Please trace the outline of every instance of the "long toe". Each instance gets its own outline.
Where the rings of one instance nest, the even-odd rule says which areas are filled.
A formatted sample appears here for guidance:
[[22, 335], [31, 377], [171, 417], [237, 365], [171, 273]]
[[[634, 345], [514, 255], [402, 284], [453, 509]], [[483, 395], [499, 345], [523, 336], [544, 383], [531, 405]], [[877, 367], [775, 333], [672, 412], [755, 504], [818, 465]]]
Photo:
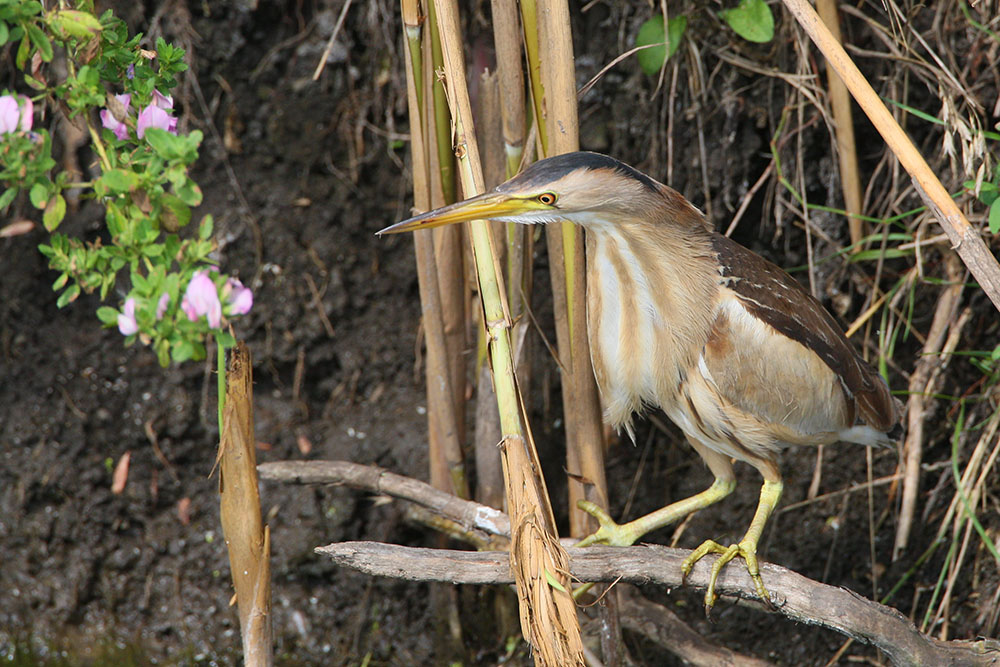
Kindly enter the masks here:
[[616, 522], [601, 508], [592, 502], [582, 500], [577, 503], [578, 508], [586, 512], [595, 518], [599, 524], [599, 529], [579, 542], [574, 546], [584, 547], [596, 544], [602, 544], [610, 546], [631, 546], [638, 537], [633, 530], [629, 529], [628, 524], [622, 526]]

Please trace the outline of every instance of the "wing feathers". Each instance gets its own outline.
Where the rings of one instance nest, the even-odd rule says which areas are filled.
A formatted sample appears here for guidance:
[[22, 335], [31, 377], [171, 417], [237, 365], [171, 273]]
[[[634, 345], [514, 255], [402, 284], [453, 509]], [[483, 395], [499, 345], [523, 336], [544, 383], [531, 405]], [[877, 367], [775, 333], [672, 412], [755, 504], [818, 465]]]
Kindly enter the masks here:
[[747, 311], [779, 332], [816, 353], [839, 378], [849, 402], [853, 402], [860, 419], [878, 431], [889, 431], [898, 419], [897, 407], [884, 380], [852, 347], [831, 315], [807, 292], [783, 270], [724, 236], [716, 234], [712, 238], [713, 248], [719, 257], [723, 284], [734, 292]]

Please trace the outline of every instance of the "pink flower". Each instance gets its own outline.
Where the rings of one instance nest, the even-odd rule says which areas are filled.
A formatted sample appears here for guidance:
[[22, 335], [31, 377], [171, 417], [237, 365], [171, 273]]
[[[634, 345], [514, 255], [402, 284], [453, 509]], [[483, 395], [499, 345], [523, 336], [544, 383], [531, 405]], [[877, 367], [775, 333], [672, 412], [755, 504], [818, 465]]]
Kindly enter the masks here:
[[176, 134], [177, 119], [169, 115], [165, 110], [153, 103], [151, 103], [140, 112], [137, 119], [137, 134], [140, 139], [143, 138], [147, 129], [153, 127], [165, 130], [174, 134]]
[[214, 283], [204, 271], [196, 271], [191, 278], [181, 303], [181, 308], [191, 321], [196, 321], [204, 314], [207, 318], [210, 328], [217, 328], [221, 327], [222, 310], [217, 291]]
[[174, 104], [172, 96], [168, 95], [164, 95], [154, 88], [152, 99], [152, 103], [159, 108], [166, 110], [172, 110]]
[[[123, 122], [118, 121], [109, 109], [104, 109], [99, 114], [103, 127], [112, 131], [118, 140], [122, 140], [126, 139], [129, 133], [128, 126]], [[123, 105], [123, 113], [127, 113], [130, 105], [131, 94], [127, 94], [115, 95], [115, 99]]]
[[31, 99], [27, 97], [22, 97], [24, 102], [21, 111], [21, 129], [25, 131], [30, 131], [33, 125], [33, 103]]
[[159, 299], [156, 311], [157, 320], [162, 319], [170, 302], [170, 298], [168, 293], [164, 292]]
[[245, 314], [251, 310], [253, 303], [253, 295], [251, 290], [243, 285], [238, 279], [233, 278], [229, 278], [222, 291], [230, 306], [230, 312], [234, 315], [241, 315]]
[[3, 94], [0, 98], [0, 134], [15, 133], [19, 128], [24, 131], [29, 131], [33, 124], [33, 103], [28, 97], [20, 96], [23, 101], [20, 107], [16, 96]]
[[123, 308], [123, 312], [119, 314], [117, 319], [119, 331], [126, 336], [132, 335], [138, 332], [138, 326], [135, 317], [135, 299], [130, 297], [126, 300]]

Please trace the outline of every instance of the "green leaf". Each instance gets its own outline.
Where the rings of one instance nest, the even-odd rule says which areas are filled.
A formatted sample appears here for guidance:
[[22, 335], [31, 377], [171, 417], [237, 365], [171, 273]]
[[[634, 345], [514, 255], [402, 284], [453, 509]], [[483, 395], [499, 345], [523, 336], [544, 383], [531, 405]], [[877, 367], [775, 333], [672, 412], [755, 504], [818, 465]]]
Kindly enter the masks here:
[[5, 45], [8, 41], [10, 37], [9, 29], [4, 21], [0, 21], [0, 46]]
[[180, 198], [169, 193], [164, 193], [161, 197], [161, 202], [163, 205], [163, 211], [161, 212], [160, 223], [163, 228], [170, 232], [176, 232], [180, 228], [185, 226], [190, 222], [191, 214], [191, 210], [187, 203]]
[[847, 260], [851, 263], [863, 261], [872, 261], [877, 260], [881, 257], [883, 259], [891, 259], [909, 256], [913, 254], [913, 250], [901, 250], [897, 248], [886, 248], [885, 250], [875, 249], [860, 251], [851, 255]]
[[145, 130], [144, 137], [156, 153], [168, 160], [181, 158], [184, 155], [185, 147], [183, 139], [164, 130], [157, 128], [149, 128]]
[[14, 199], [19, 191], [19, 188], [11, 186], [6, 188], [2, 194], [0, 194], [0, 210], [5, 209]]
[[57, 31], [64, 32], [68, 35], [80, 39], [88, 39], [101, 32], [102, 26], [96, 17], [87, 12], [75, 10], [61, 10], [50, 14], [49, 20], [50, 24]]
[[97, 314], [98, 318], [107, 326], [112, 326], [117, 324], [117, 320], [119, 313], [116, 309], [107, 306], [103, 306], [98, 309]]
[[31, 46], [29, 38], [26, 33], [19, 44], [15, 59], [15, 63], [18, 69], [24, 70], [28, 57], [31, 51]]
[[95, 188], [103, 185], [110, 194], [123, 194], [129, 192], [138, 182], [138, 176], [133, 172], [123, 169], [112, 169], [107, 171], [99, 178]]
[[28, 35], [32, 43], [38, 50], [44, 62], [50, 62], [53, 57], [53, 49], [50, 41], [41, 29], [34, 23], [28, 23], [25, 27]]
[[74, 283], [61, 294], [57, 300], [57, 307], [62, 308], [77, 299], [80, 293], [80, 288], [78, 284]]
[[[637, 52], [637, 58], [640, 66], [645, 73], [651, 76], [657, 73], [668, 59], [673, 56], [679, 46], [680, 40], [686, 29], [687, 17], [682, 15], [671, 18], [667, 23], [667, 36], [664, 35], [663, 20], [662, 15], [657, 14], [645, 22], [640, 28], [635, 41], [637, 47], [650, 46]], [[664, 42], [668, 43], [669, 47], [663, 46]]]
[[47, 88], [46, 84], [39, 80], [25, 73], [24, 76], [25, 81], [32, 89], [41, 91]]
[[721, 17], [738, 35], [751, 42], [764, 43], [771, 41], [774, 35], [774, 20], [770, 9], [764, 0], [742, 0], [736, 8], [719, 12]]
[[155, 344], [154, 348], [156, 352], [158, 360], [162, 368], [166, 368], [169, 364], [170, 360], [169, 349], [169, 342], [165, 339], [160, 339]]
[[57, 194], [50, 200], [45, 208], [43, 215], [43, 223], [47, 231], [51, 232], [55, 230], [64, 218], [66, 213], [66, 202], [64, 198], [61, 194]]
[[200, 224], [199, 229], [199, 238], [204, 241], [207, 241], [212, 236], [214, 224], [214, 221], [211, 215], [206, 215]]
[[231, 334], [227, 332], [218, 332], [215, 337], [218, 345], [226, 349], [234, 347], [236, 343], [235, 337]]
[[181, 363], [190, 359], [194, 356], [195, 350], [192, 342], [185, 340], [180, 340], [173, 343], [171, 350], [171, 356], [174, 362]]
[[48, 188], [46, 184], [42, 182], [36, 182], [31, 188], [29, 192], [29, 198], [33, 206], [40, 210], [45, 208], [48, 202]]
[[61, 289], [65, 286], [67, 282], [69, 277], [68, 273], [63, 272], [60, 276], [52, 285], [52, 290], [57, 291]]
[[547, 569], [543, 568], [544, 574], [547, 582], [549, 586], [563, 593], [567, 593], [565, 588]]
[[999, 199], [994, 200], [989, 209], [988, 224], [990, 232], [995, 235], [1000, 234], [1000, 197]]
[[203, 197], [202, 192], [197, 184], [189, 178], [186, 178], [181, 187], [176, 188], [176, 195], [187, 205], [193, 207], [200, 205]]

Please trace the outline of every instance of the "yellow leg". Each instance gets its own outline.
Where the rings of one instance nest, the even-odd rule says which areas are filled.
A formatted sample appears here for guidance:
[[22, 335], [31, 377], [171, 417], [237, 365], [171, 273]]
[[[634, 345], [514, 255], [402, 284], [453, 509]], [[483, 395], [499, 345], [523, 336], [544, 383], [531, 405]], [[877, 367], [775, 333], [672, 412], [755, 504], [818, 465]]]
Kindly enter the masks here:
[[582, 510], [592, 515], [600, 524], [599, 529], [579, 542], [576, 546], [582, 547], [594, 544], [604, 544], [612, 546], [630, 546], [646, 533], [674, 522], [693, 512], [709, 506], [730, 494], [735, 487], [735, 480], [717, 477], [711, 487], [698, 494], [671, 504], [661, 509], [627, 523], [619, 525], [602, 509], [589, 501], [578, 501], [577, 506]]
[[740, 542], [727, 548], [711, 540], [704, 542], [682, 563], [682, 572], [685, 577], [689, 574], [696, 562], [709, 553], [722, 554], [713, 565], [709, 584], [705, 597], [706, 614], [710, 613], [717, 597], [715, 593], [716, 581], [723, 567], [737, 556], [744, 558], [748, 573], [755, 584], [757, 595], [768, 604], [770, 599], [759, 573], [759, 566], [756, 554], [757, 546], [766, 523], [779, 501], [783, 486], [779, 478], [777, 481], [765, 481], [762, 487], [757, 511], [746, 533]]

